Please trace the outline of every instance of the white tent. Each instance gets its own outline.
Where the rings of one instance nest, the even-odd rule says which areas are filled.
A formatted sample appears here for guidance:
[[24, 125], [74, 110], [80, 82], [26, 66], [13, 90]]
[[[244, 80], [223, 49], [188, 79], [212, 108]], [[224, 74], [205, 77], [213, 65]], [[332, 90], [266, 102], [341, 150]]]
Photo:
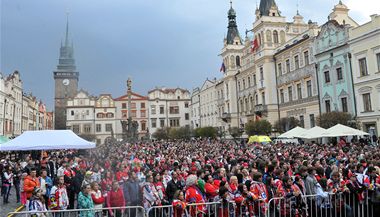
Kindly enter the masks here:
[[305, 133], [307, 130], [303, 128], [297, 126], [297, 127], [294, 128], [284, 133], [277, 137], [278, 138], [295, 138], [299, 136], [301, 134]]
[[46, 150], [69, 149], [86, 149], [95, 148], [95, 143], [87, 141], [81, 138], [74, 133], [70, 130], [44, 130], [40, 131], [27, 131], [23, 133], [19, 136], [12, 140], [2, 144], [0, 144], [0, 151], [25, 150]]
[[348, 136], [360, 136], [369, 135], [368, 133], [352, 128], [344, 125], [338, 124], [334, 126], [328, 129], [327, 129], [326, 133], [323, 134], [323, 137], [331, 137]]
[[307, 139], [312, 139], [317, 138], [324, 137], [323, 134], [327, 133], [327, 130], [318, 126], [316, 126], [308, 130], [304, 133], [301, 134], [297, 137]]

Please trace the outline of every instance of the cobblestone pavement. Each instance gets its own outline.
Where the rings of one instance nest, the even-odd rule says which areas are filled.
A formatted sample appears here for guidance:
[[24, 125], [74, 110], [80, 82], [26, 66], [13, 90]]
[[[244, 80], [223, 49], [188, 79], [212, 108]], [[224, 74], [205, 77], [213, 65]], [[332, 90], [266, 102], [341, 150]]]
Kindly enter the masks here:
[[9, 212], [13, 212], [16, 209], [21, 206], [21, 203], [17, 203], [16, 196], [16, 192], [14, 187], [12, 185], [11, 194], [9, 197], [9, 203], [7, 204], [3, 204], [3, 199], [1, 196], [0, 203], [0, 216], [2, 217], [6, 217]]

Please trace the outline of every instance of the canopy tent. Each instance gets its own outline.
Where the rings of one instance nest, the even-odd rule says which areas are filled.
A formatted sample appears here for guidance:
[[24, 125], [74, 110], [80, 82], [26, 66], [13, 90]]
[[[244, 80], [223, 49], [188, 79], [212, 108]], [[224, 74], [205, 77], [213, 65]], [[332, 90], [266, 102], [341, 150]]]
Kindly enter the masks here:
[[74, 133], [70, 130], [43, 130], [41, 131], [27, 131], [23, 133], [19, 136], [12, 140], [0, 145], [0, 151], [29, 150], [46, 150], [69, 149], [84, 149], [95, 148], [95, 143], [87, 141], [81, 138]]
[[250, 143], [248, 144], [256, 142], [259, 143], [267, 143], [271, 142], [271, 139], [267, 136], [260, 136], [256, 135], [254, 136], [250, 136], [249, 139], [248, 143]]
[[324, 134], [328, 131], [327, 130], [318, 126], [316, 126], [312, 128], [303, 133], [296, 137], [306, 139], [312, 139], [317, 138], [324, 137], [323, 134]]
[[326, 131], [323, 135], [323, 137], [331, 137], [348, 136], [360, 136], [369, 135], [368, 133], [352, 128], [344, 125], [338, 124], [334, 126], [326, 130]]
[[301, 134], [305, 133], [307, 130], [301, 127], [298, 127], [298, 126], [284, 133], [277, 137], [280, 138], [295, 138], [299, 136]]

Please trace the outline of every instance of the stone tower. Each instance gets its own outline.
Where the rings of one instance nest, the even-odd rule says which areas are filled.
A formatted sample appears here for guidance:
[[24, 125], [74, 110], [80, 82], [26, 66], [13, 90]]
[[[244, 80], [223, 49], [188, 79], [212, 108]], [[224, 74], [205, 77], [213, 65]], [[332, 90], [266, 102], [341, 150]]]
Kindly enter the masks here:
[[54, 72], [55, 88], [55, 129], [66, 129], [66, 103], [68, 98], [73, 97], [77, 92], [78, 86], [79, 72], [76, 71], [73, 43], [69, 44], [69, 24], [67, 19], [66, 32], [64, 44], [61, 43], [59, 61], [57, 68]]

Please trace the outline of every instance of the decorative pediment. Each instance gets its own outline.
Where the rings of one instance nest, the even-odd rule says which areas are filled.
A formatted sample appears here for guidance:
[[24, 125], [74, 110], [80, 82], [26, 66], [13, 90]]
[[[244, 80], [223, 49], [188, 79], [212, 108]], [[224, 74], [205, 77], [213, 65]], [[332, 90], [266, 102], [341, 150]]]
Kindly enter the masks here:
[[339, 97], [345, 97], [349, 95], [345, 90], [342, 90], [339, 95]]
[[358, 92], [361, 93], [367, 93], [372, 91], [372, 87], [366, 86], [364, 87], [362, 87], [358, 89]]
[[327, 92], [323, 97], [322, 99], [324, 100], [331, 99], [331, 97]]
[[323, 71], [329, 70], [330, 68], [328, 64], [325, 64], [323, 67]]
[[338, 60], [335, 64], [335, 66], [342, 66], [344, 64], [342, 62]]

